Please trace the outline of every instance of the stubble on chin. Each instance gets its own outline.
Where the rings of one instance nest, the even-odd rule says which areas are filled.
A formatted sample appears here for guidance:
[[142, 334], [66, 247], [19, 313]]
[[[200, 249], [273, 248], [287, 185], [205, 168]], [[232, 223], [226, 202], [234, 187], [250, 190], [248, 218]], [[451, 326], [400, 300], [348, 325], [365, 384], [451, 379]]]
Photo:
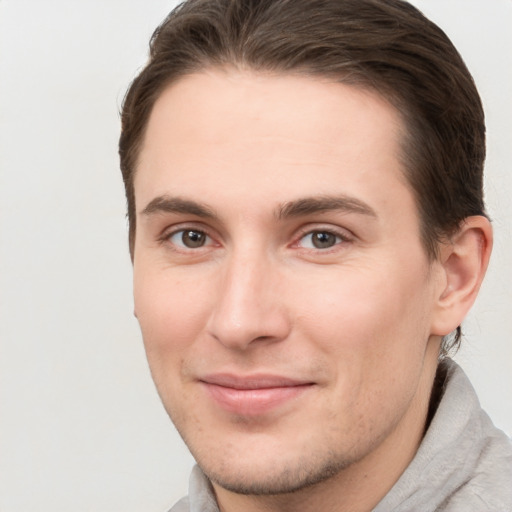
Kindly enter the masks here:
[[[315, 456], [313, 461], [309, 458], [304, 458], [294, 463], [289, 463], [278, 470], [275, 465], [263, 474], [257, 475], [250, 471], [236, 472], [225, 463], [220, 467], [212, 470], [205, 469], [199, 461], [199, 466], [211, 481], [219, 487], [236, 494], [248, 496], [278, 496], [298, 492], [323, 483], [338, 475], [341, 471], [350, 465], [353, 461], [341, 460], [338, 455], [332, 453], [320, 460]], [[278, 461], [279, 454], [276, 454], [276, 461]]]

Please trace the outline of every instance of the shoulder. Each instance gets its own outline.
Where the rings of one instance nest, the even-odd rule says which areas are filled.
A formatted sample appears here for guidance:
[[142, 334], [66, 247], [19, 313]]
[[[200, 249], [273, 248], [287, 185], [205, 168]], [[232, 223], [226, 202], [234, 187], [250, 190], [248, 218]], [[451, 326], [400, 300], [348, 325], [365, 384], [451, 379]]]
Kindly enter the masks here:
[[402, 512], [413, 510], [444, 512], [458, 512], [467, 510], [473, 512], [512, 512], [512, 442], [504, 433], [495, 427], [489, 417], [482, 409], [472, 386], [461, 368], [454, 361], [446, 360], [440, 363], [433, 394], [440, 399], [434, 408], [432, 419], [414, 459], [399, 480], [374, 511], [381, 512], [393, 511]]
[[190, 512], [190, 507], [188, 499], [188, 496], [183, 497], [185, 498], [181, 498], [181, 500], [176, 503], [169, 511], [170, 512]]
[[196, 465], [192, 470], [189, 481], [189, 495], [183, 498], [174, 505], [168, 512], [219, 512], [214, 493], [211, 483], [201, 469]]
[[453, 361], [447, 360], [440, 364], [441, 371], [446, 371], [446, 380], [444, 384], [443, 396], [430, 429], [425, 438], [432, 457], [431, 462], [435, 461], [439, 464], [438, 469], [445, 477], [443, 486], [452, 485], [452, 492], [448, 493], [437, 510], [445, 512], [468, 510], [475, 512], [504, 512], [512, 510], [512, 442], [505, 433], [495, 427], [488, 415], [483, 411], [473, 388], [463, 370]]
[[188, 495], [177, 502], [169, 511], [170, 512], [190, 512], [190, 509]]
[[465, 446], [469, 452], [467, 462], [462, 458], [458, 460], [459, 469], [464, 473], [464, 466], [468, 464], [472, 466], [465, 479], [454, 493], [448, 497], [439, 510], [445, 512], [456, 512], [462, 510], [470, 510], [474, 512], [508, 512], [512, 510], [512, 441], [501, 431], [494, 426], [486, 414], [482, 412], [478, 429], [478, 433], [473, 440], [478, 449], [473, 451], [469, 443]]

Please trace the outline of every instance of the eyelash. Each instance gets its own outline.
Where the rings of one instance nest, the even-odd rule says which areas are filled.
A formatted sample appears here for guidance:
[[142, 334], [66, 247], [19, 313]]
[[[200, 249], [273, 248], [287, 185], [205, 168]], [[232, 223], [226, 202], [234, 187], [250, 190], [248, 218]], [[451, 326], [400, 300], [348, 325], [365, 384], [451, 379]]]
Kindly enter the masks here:
[[[345, 232], [331, 228], [324, 228], [320, 227], [315, 229], [306, 229], [301, 233], [293, 244], [293, 246], [306, 251], [317, 251], [323, 253], [329, 253], [337, 250], [340, 245], [344, 245], [353, 241], [353, 237], [350, 236]], [[300, 247], [300, 242], [309, 236], [310, 238], [316, 234], [328, 235], [335, 237], [334, 244], [328, 247], [323, 248], [315, 247]]]
[[[353, 238], [345, 232], [331, 228], [319, 228], [314, 229], [308, 228], [304, 228], [295, 239], [295, 240], [290, 246], [297, 249], [308, 252], [312, 251], [322, 253], [330, 253], [339, 249], [339, 246], [348, 243], [353, 242]], [[198, 228], [192, 225], [187, 225], [164, 232], [159, 239], [160, 243], [170, 245], [175, 251], [182, 252], [194, 252], [212, 245], [215, 241], [214, 237], [209, 234], [204, 228]], [[314, 236], [315, 234], [326, 235], [335, 237], [334, 244], [324, 248], [316, 247], [305, 247], [301, 246], [301, 241], [308, 237]], [[204, 244], [193, 247], [188, 247], [183, 244], [179, 244], [172, 241], [172, 238], [181, 234], [182, 238], [186, 232], [195, 233], [206, 237]], [[313, 240], [310, 245], [314, 245]]]
[[[202, 248], [206, 245], [210, 245], [214, 238], [203, 228], [198, 228], [192, 225], [193, 226], [189, 225], [181, 227], [172, 229], [172, 230], [164, 232], [160, 238], [159, 236], [159, 242], [164, 244], [168, 244], [177, 251], [195, 251]], [[183, 245], [178, 244], [172, 241], [172, 238], [179, 234], [183, 237], [186, 232], [192, 233], [196, 233], [207, 238], [204, 244], [197, 247], [186, 247], [183, 243]]]

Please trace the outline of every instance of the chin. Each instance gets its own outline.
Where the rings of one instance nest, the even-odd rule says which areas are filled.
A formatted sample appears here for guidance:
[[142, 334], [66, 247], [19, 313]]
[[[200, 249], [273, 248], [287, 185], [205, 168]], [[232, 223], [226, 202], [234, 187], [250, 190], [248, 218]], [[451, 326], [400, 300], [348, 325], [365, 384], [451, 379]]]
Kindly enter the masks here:
[[247, 460], [240, 464], [235, 461], [222, 461], [216, 464], [210, 464], [198, 461], [199, 466], [212, 482], [225, 489], [234, 493], [244, 495], [278, 495], [292, 493], [317, 485], [334, 477], [348, 465], [347, 461], [337, 459], [331, 454], [332, 460], [316, 456], [310, 457], [304, 456], [303, 451], [299, 460], [285, 461], [279, 458], [278, 467], [275, 460], [283, 455], [277, 453], [269, 460], [265, 462], [260, 459], [252, 462]]

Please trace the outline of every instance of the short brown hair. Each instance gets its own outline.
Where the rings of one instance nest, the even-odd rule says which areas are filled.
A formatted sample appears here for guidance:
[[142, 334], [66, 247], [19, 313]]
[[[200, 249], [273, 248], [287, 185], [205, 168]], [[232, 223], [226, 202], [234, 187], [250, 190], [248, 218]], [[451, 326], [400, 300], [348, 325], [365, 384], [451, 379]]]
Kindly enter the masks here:
[[[185, 75], [213, 67], [229, 66], [276, 73], [292, 73], [323, 77], [375, 91], [397, 108], [404, 120], [405, 134], [402, 144], [402, 157], [406, 178], [415, 197], [421, 220], [422, 241], [429, 258], [436, 258], [439, 241], [455, 233], [465, 218], [472, 215], [485, 215], [483, 196], [483, 164], [485, 156], [485, 129], [483, 109], [473, 80], [458, 52], [443, 31], [404, 0], [188, 0], [172, 11], [151, 37], [149, 62], [131, 85], [124, 100], [119, 152], [128, 205], [130, 251], [133, 255], [136, 227], [135, 202], [133, 182], [139, 153], [153, 105], [164, 88]], [[456, 342], [461, 337], [457, 329]]]

